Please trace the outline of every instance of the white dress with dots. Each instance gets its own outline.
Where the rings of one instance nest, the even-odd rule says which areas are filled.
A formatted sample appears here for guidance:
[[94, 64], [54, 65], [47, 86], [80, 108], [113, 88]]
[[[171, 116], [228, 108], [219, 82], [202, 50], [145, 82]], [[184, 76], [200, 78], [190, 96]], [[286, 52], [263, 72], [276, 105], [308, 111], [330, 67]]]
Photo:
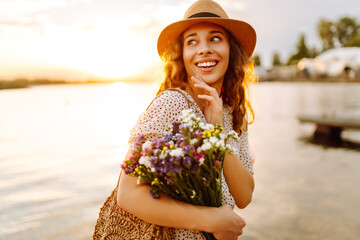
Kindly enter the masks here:
[[[130, 145], [135, 141], [140, 134], [143, 134], [146, 140], [151, 140], [155, 138], [161, 138], [166, 131], [167, 131], [174, 121], [176, 121], [183, 110], [188, 108], [188, 104], [187, 101], [182, 94], [176, 91], [166, 90], [159, 95], [152, 103], [149, 107], [139, 118], [134, 128], [132, 129], [129, 140]], [[253, 174], [253, 169], [251, 163], [252, 156], [249, 150], [248, 139], [248, 131], [243, 131], [238, 141], [231, 139], [229, 141], [235, 153], [241, 160], [248, 170]], [[183, 239], [198, 239], [205, 240], [201, 232], [184, 229], [175, 229], [174, 233], [175, 235], [174, 239], [178, 240]], [[234, 199], [230, 193], [229, 189], [223, 174], [222, 175], [222, 204], [227, 204], [234, 207], [235, 203]], [[232, 121], [231, 108], [225, 104], [223, 107], [224, 129], [229, 132], [232, 128]], [[191, 108], [202, 121], [206, 122], [204, 115], [192, 97], [185, 91], [181, 90], [187, 97], [191, 104], [190, 103]]]

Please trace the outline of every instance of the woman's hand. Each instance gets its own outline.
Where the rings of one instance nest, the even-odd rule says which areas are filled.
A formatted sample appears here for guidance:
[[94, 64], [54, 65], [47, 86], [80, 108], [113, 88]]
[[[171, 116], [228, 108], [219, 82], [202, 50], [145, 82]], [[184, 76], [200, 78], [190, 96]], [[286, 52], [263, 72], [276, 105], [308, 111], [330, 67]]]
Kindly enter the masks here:
[[192, 82], [191, 83], [195, 89], [194, 90], [197, 98], [203, 101], [202, 105], [204, 109], [202, 109], [207, 122], [212, 124], [214, 125], [219, 124], [223, 125], [223, 119], [222, 108], [223, 104], [222, 100], [219, 96], [217, 89], [210, 86], [206, 83], [203, 81], [201, 77], [197, 76], [196, 77], [192, 76], [191, 78]]
[[212, 232], [217, 239], [220, 240], [236, 240], [243, 232], [243, 228], [244, 228], [246, 224], [243, 218], [242, 218], [234, 212], [230, 206], [225, 204], [217, 209], [220, 211], [215, 218], [214, 221], [216, 228]]

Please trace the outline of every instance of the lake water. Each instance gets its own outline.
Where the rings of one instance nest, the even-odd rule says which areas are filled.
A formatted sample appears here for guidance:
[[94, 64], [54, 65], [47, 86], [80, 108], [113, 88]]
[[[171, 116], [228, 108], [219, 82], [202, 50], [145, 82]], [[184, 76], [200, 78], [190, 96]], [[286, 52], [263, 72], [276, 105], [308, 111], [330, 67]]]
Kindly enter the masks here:
[[[127, 150], [127, 140], [131, 128], [154, 95], [157, 85], [152, 83], [115, 83], [111, 84], [37, 86], [26, 89], [0, 90], [0, 239], [12, 240], [33, 239], [75, 240], [90, 239], [101, 205], [116, 184], [119, 172], [119, 165]], [[311, 124], [300, 124], [295, 116], [305, 113], [360, 117], [360, 84], [330, 83], [258, 83], [251, 86], [251, 98], [255, 113], [255, 123], [249, 127], [250, 143], [256, 154], [255, 175], [256, 187], [252, 203], [244, 210], [235, 210], [248, 222], [241, 239], [281, 239], [360, 239], [360, 191], [358, 185], [360, 181], [360, 131], [343, 131], [343, 137], [348, 144], [333, 147], [314, 144], [309, 141], [314, 128]]]

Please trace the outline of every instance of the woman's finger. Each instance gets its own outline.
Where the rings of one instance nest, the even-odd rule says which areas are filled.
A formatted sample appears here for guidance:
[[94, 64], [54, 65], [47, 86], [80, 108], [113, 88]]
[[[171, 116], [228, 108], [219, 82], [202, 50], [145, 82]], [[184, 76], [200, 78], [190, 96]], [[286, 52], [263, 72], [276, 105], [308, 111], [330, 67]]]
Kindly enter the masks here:
[[215, 101], [216, 100], [213, 96], [205, 95], [198, 95], [198, 98], [209, 101]]
[[201, 77], [197, 76], [193, 76], [192, 79], [195, 83], [194, 82], [194, 87], [201, 89], [205, 91], [209, 94], [214, 96], [218, 96], [218, 94], [215, 88], [209, 86]]

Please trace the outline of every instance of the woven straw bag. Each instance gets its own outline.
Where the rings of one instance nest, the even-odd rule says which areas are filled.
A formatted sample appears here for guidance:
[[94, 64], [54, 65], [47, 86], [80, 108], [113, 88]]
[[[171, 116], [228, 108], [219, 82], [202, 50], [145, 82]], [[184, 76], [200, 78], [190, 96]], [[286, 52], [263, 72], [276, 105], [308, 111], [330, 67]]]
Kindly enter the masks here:
[[[120, 208], [117, 204], [117, 192], [119, 180], [116, 187], [112, 192], [106, 200], [100, 210], [93, 236], [93, 240], [115, 240], [126, 239], [149, 240], [169, 240], [173, 239], [173, 229], [159, 226], [144, 221], [132, 214]], [[172, 90], [180, 92], [185, 98], [187, 101], [189, 109], [190, 107], [190, 103], [188, 99], [184, 93], [178, 89], [172, 88], [167, 90]]]
[[99, 217], [95, 226], [95, 230], [93, 236], [93, 240], [113, 240], [128, 239], [151, 240], [169, 240], [173, 238], [173, 232], [171, 228], [167, 228], [155, 225], [144, 221], [130, 213], [118, 207], [116, 200], [117, 191], [118, 185], [106, 200], [100, 210]]

